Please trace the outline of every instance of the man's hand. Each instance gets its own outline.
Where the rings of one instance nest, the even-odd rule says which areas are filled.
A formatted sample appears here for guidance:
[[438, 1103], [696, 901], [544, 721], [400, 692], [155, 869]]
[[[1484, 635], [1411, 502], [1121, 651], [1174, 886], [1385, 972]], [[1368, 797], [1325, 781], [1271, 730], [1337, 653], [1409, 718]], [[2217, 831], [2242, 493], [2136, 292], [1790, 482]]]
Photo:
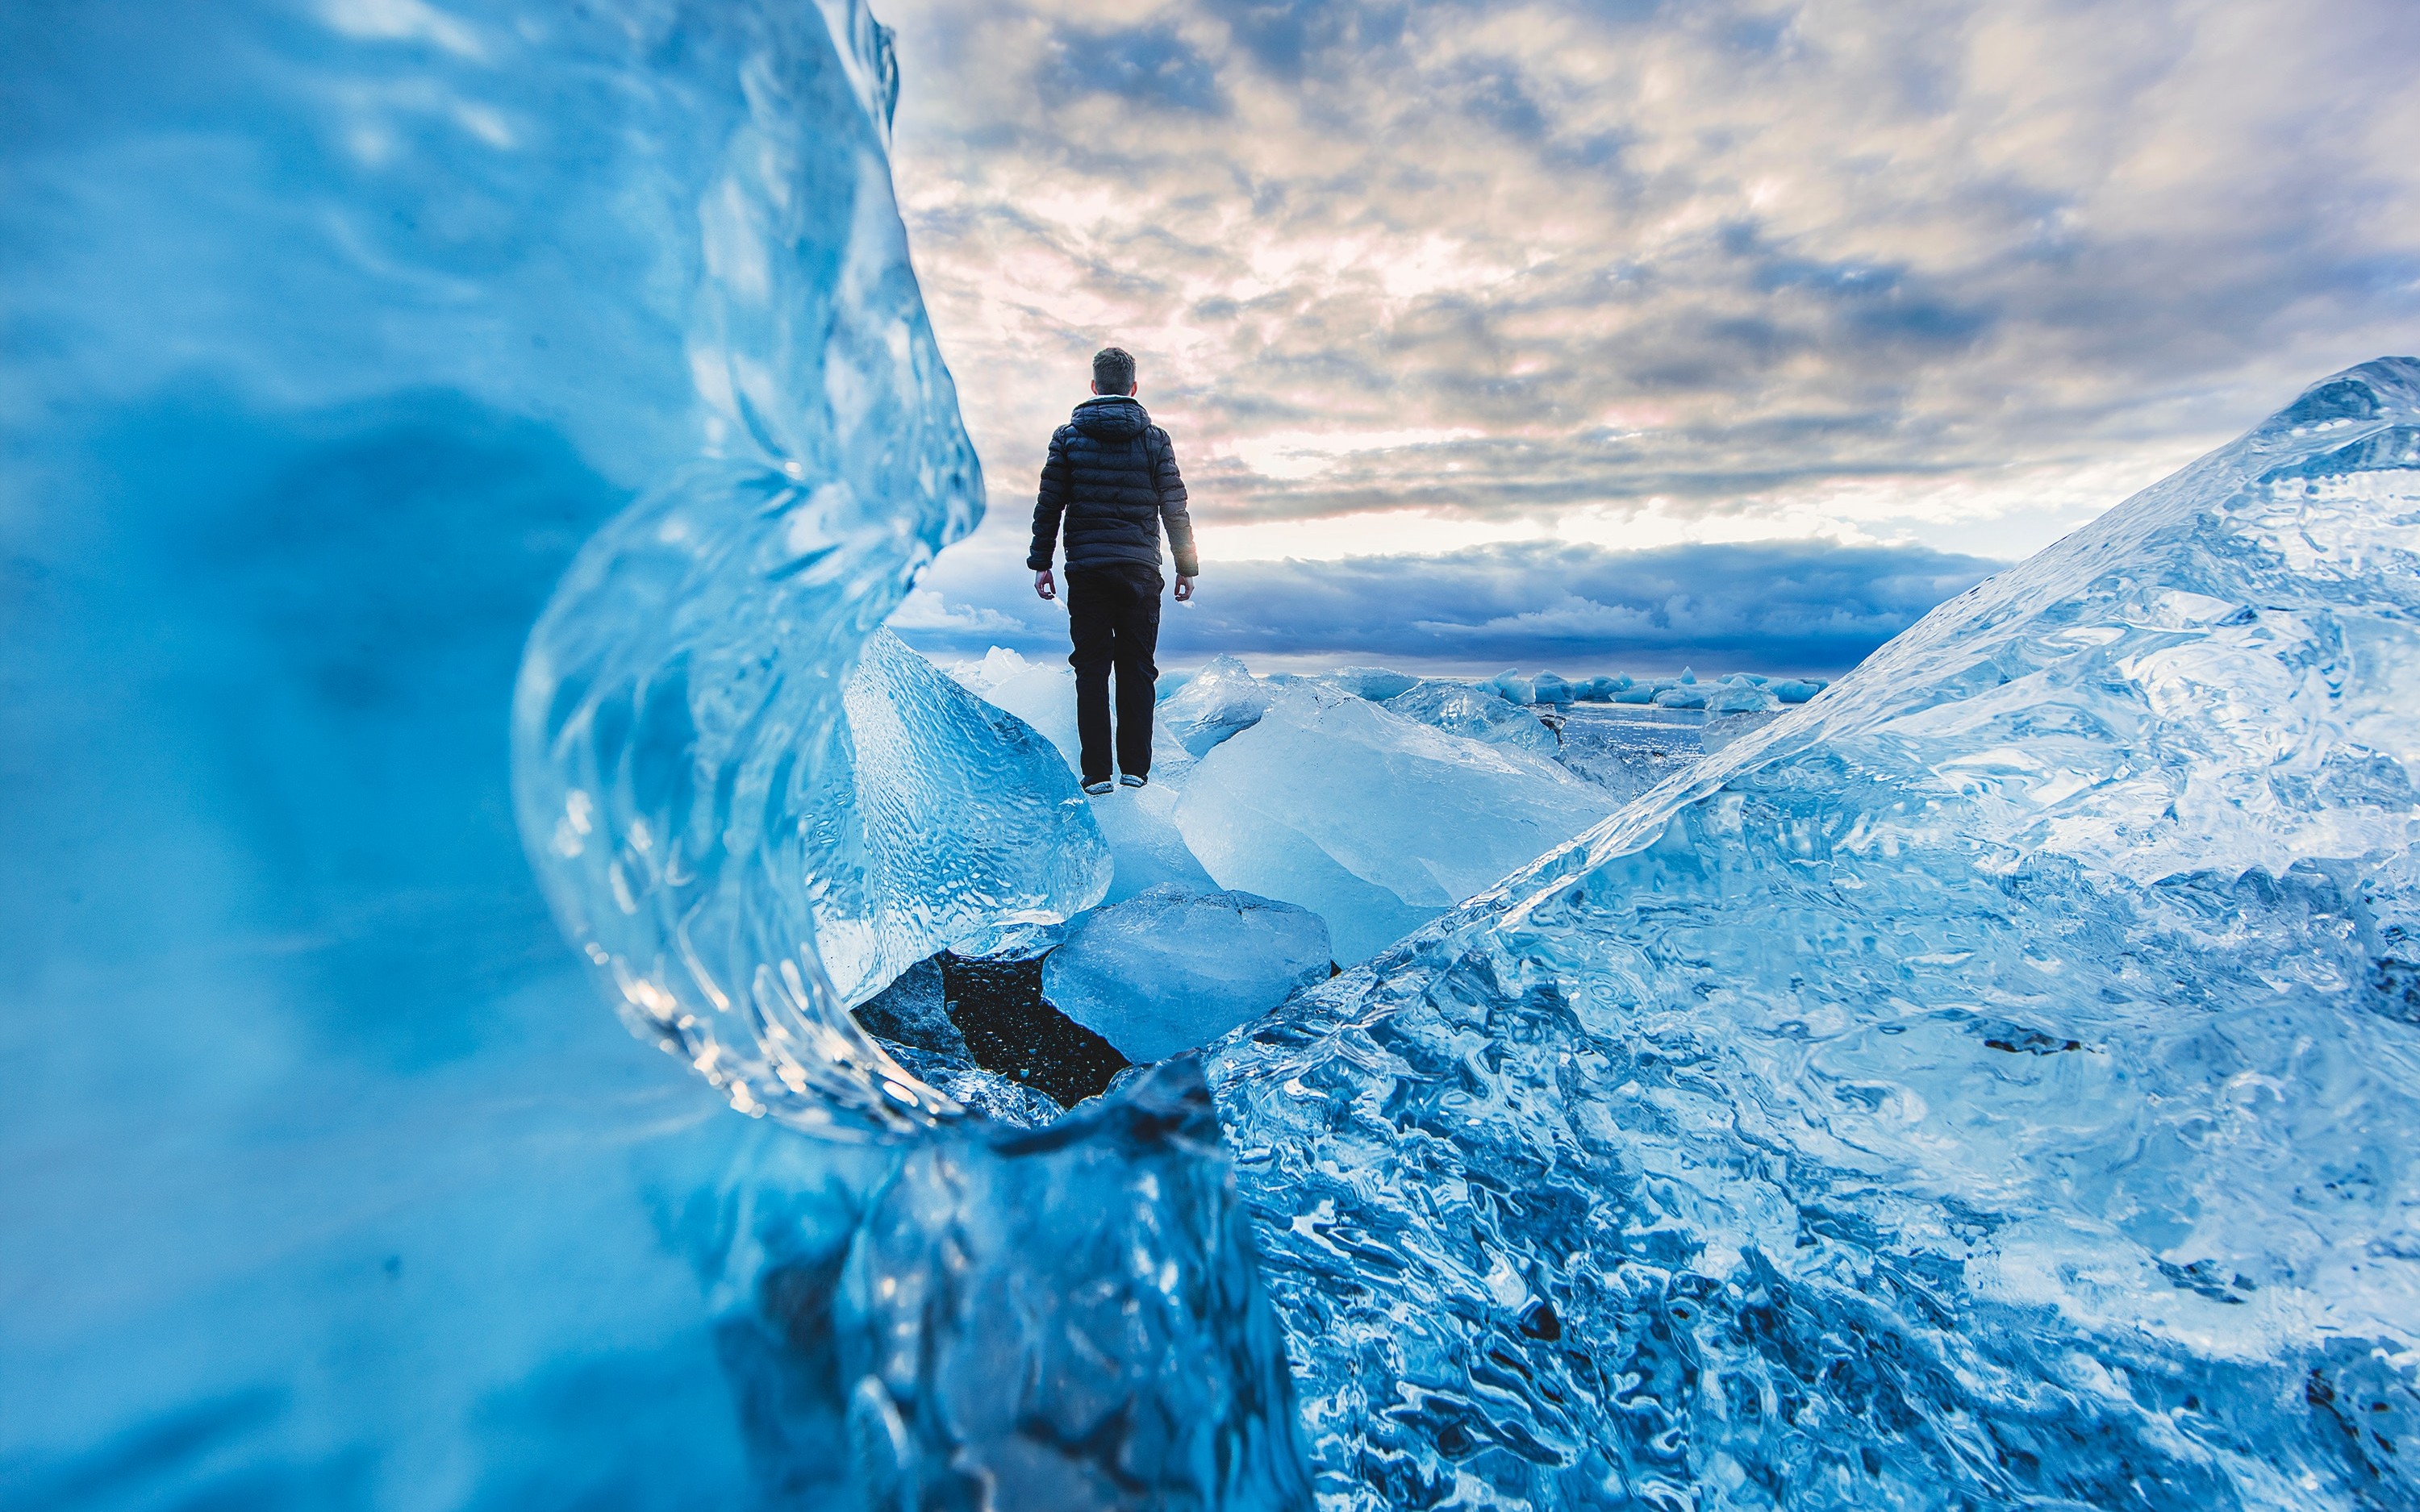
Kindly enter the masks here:
[[1034, 588], [1038, 597], [1046, 601], [1055, 599], [1056, 595], [1055, 580], [1051, 570], [1046, 568], [1036, 573], [1034, 579]]
[[1188, 602], [1193, 598], [1195, 579], [1191, 577], [1180, 575], [1176, 578], [1173, 596], [1177, 602]]

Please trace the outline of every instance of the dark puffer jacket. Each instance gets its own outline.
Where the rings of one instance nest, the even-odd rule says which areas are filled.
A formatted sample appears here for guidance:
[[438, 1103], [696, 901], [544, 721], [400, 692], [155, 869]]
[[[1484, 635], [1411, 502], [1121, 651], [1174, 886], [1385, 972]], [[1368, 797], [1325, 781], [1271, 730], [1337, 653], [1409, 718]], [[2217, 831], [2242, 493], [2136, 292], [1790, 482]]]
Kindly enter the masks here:
[[1130, 396], [1096, 396], [1076, 408], [1071, 422], [1054, 433], [1040, 483], [1028, 568], [1037, 572], [1049, 569], [1063, 514], [1066, 566], [1072, 569], [1127, 563], [1156, 566], [1161, 563], [1160, 532], [1164, 524], [1178, 575], [1191, 578], [1199, 571], [1183, 480], [1167, 433], [1150, 423], [1144, 408]]

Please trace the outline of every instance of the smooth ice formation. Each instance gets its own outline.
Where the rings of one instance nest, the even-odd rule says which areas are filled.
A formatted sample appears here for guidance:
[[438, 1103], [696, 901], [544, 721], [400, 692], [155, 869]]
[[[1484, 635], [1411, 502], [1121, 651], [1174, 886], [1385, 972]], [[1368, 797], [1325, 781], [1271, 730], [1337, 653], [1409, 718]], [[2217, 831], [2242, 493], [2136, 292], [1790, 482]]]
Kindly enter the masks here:
[[1429, 680], [1385, 701], [1388, 711], [1459, 736], [1551, 756], [1559, 747], [1555, 733], [1526, 708], [1517, 706], [1491, 689], [1443, 680]]
[[1269, 1011], [1296, 990], [1329, 977], [1330, 949], [1327, 926], [1306, 909], [1244, 892], [1193, 890], [1164, 885], [1085, 917], [1046, 963], [1042, 995], [1053, 1007], [1106, 1039], [1132, 1062], [1145, 1064], [1206, 1043]]
[[2411, 1455], [2420, 1349], [2420, 971], [2411, 941], [2420, 833], [2420, 363], [2392, 359], [2324, 381], [2263, 426], [1930, 615], [1839, 683], [1373, 964], [1295, 1000], [1286, 1023], [1219, 1050], [1211, 1072], [1289, 1331], [1329, 1504], [2392, 1507], [2420, 1501]]
[[1483, 688], [1512, 703], [1525, 706], [1534, 702], [1534, 683], [1512, 670], [1508, 670], [1480, 685]]
[[1218, 884], [1312, 909], [1328, 923], [1338, 962], [1356, 963], [1605, 816], [1615, 806], [1611, 795], [1545, 759], [1515, 748], [1464, 739], [1390, 713], [1381, 706], [1315, 687], [1299, 687], [1274, 693], [1258, 723], [1211, 750], [1190, 776], [1175, 817], [1187, 841]]
[[[1205, 889], [1217, 887], [1176, 828], [1172, 813], [1193, 762], [1165, 719], [1155, 719], [1151, 784], [1140, 790], [1122, 787], [1091, 804], [1091, 812], [1111, 856], [1112, 870], [1102, 902], [1118, 903], [1161, 884]], [[1080, 773], [1080, 748], [1076, 719], [1074, 676], [1070, 667], [1027, 664], [1013, 652], [993, 651], [970, 684], [985, 699], [1041, 731], [1056, 748], [1071, 780]]]
[[1269, 691], [1238, 658], [1223, 655], [1213, 658], [1181, 688], [1159, 703], [1157, 722], [1171, 732], [1190, 755], [1199, 758], [1222, 742], [1254, 725], [1268, 702]]
[[[0, 868], [0, 1505], [14, 1507], [897, 1507], [910, 1479], [931, 1498], [1063, 1469], [1047, 1506], [1307, 1507], [1283, 1361], [1199, 1088], [1153, 1084], [1039, 1134], [917, 1116], [819, 974], [799, 866], [830, 811], [845, 673], [917, 563], [971, 520], [980, 487], [908, 268], [882, 145], [894, 74], [881, 30], [854, 5], [128, 3], [8, 13], [0, 136], [0, 542], [6, 827], [21, 865]], [[588, 963], [616, 998], [717, 987], [789, 1035], [785, 1104], [832, 1090], [831, 1124], [902, 1136], [850, 1144], [735, 1115], [686, 1064], [636, 1042], [598, 1009]], [[563, 894], [613, 933], [569, 950], [532, 877], [507, 782], [514, 672], [550, 592], [598, 528], [571, 590], [597, 617], [554, 622], [538, 648], [557, 684], [535, 719], [593, 710], [577, 779], [528, 837]], [[892, 1298], [963, 1300], [901, 1318]], [[559, 819], [595, 871], [559, 856]]]

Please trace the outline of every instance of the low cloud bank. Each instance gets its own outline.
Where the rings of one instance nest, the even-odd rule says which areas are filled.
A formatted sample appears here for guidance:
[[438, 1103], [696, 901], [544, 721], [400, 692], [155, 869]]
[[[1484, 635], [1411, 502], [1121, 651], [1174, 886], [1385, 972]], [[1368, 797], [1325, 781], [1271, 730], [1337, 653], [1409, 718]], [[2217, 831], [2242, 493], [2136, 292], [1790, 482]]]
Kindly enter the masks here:
[[[1553, 666], [1576, 671], [1680, 667], [1832, 673], [1847, 669], [1938, 604], [1980, 581], [2001, 563], [1922, 548], [1794, 542], [1681, 546], [1635, 553], [1540, 542], [1495, 546], [1449, 554], [1231, 563], [1203, 578], [1198, 603], [1165, 609], [1160, 659], [1180, 666], [1221, 652], [1386, 663]], [[945, 559], [892, 622], [917, 647], [936, 656], [971, 656], [998, 643], [1030, 654], [1064, 655], [1064, 612], [1034, 599], [1021, 563], [988, 558]]]

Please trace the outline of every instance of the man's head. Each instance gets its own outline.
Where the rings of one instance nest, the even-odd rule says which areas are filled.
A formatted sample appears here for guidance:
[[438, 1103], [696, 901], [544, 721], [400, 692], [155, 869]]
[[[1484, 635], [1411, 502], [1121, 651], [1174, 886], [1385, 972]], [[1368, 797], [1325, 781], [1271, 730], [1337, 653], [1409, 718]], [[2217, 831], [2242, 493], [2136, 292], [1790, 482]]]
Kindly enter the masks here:
[[1097, 352], [1093, 360], [1093, 392], [1102, 395], [1130, 395], [1137, 391], [1135, 358], [1122, 348], [1111, 347]]

